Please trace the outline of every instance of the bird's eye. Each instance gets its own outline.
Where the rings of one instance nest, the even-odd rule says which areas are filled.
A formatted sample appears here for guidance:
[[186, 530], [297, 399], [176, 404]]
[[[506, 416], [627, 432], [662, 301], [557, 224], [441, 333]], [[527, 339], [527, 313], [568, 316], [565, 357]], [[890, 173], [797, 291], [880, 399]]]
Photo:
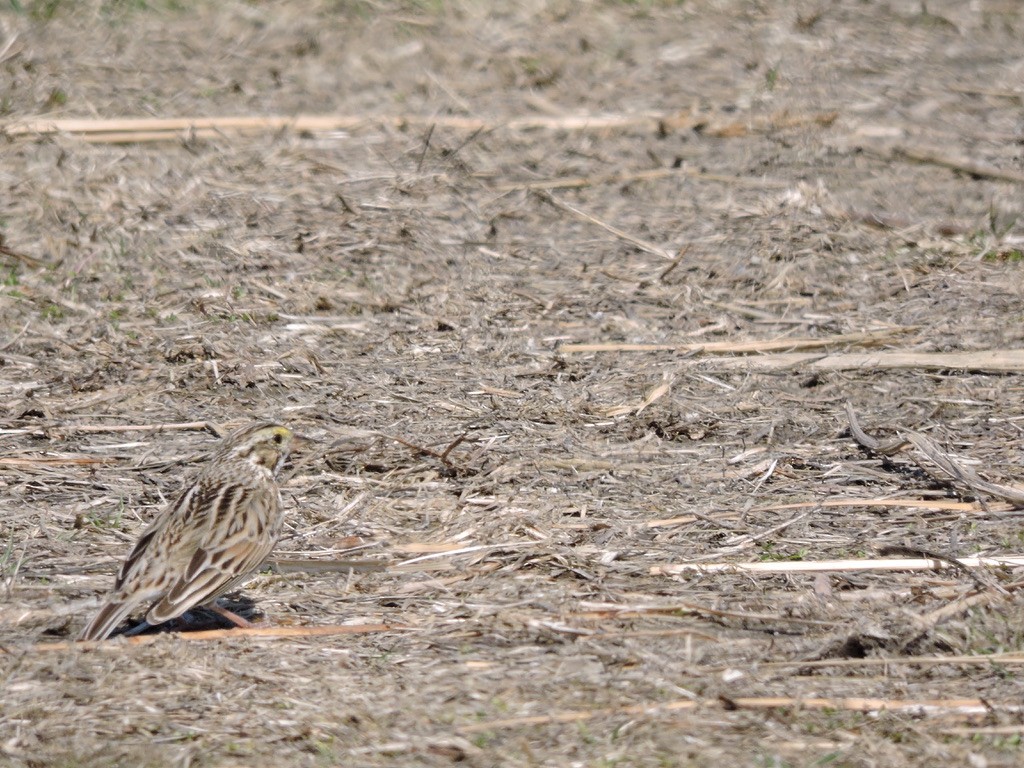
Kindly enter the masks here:
[[275, 433], [273, 439], [273, 441], [277, 444], [281, 444], [283, 440], [283, 436], [279, 433]]

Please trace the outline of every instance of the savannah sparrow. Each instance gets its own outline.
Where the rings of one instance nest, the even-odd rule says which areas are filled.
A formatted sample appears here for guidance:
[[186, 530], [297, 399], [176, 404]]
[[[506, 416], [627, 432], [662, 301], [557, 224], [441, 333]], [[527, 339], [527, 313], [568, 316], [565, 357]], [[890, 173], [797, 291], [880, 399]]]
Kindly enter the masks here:
[[274, 423], [257, 423], [241, 429], [229, 436], [195, 481], [148, 526], [124, 562], [111, 591], [99, 611], [78, 637], [82, 640], [104, 640], [135, 608], [146, 607], [145, 623], [131, 633], [171, 620], [198, 606], [210, 607], [236, 624], [247, 625], [244, 620], [219, 607], [213, 601], [243, 582], [268, 557], [282, 531], [281, 499], [276, 477], [290, 450], [294, 436], [288, 428]]

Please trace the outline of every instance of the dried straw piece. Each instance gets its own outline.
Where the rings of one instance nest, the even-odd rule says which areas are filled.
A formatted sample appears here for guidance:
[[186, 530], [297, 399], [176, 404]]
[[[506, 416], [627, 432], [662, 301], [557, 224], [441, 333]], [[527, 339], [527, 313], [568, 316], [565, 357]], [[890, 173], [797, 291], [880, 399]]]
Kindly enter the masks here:
[[926, 164], [934, 165], [965, 173], [977, 178], [984, 178], [1019, 183], [1024, 183], [1024, 173], [1008, 169], [1003, 169], [967, 158], [951, 155], [947, 152], [936, 148], [918, 147], [907, 145], [895, 145], [884, 147], [864, 145], [863, 149], [888, 159], [897, 159], [902, 158]]
[[[905, 559], [856, 559], [813, 561], [754, 562], [748, 563], [689, 563], [654, 565], [649, 572], [653, 575], [677, 575], [687, 573], [761, 573], [772, 574], [795, 573], [876, 571], [917, 570], [943, 570], [951, 567], [944, 559], [932, 558], [909, 558]], [[969, 557], [956, 559], [960, 565], [966, 568], [1024, 566], [1024, 555], [1009, 555], [998, 557]]]
[[[910, 332], [914, 328], [889, 328], [872, 332], [842, 334], [819, 338], [782, 337], [774, 339], [731, 342], [649, 344], [629, 343], [569, 343], [560, 345], [557, 351], [562, 354], [580, 353], [668, 351], [733, 354], [746, 354], [771, 352], [779, 350], [812, 349], [841, 345], [875, 346], [887, 342], [896, 334]], [[756, 357], [755, 365], [760, 366], [772, 356]], [[822, 359], [821, 355], [803, 356], [814, 361]]]
[[684, 113], [653, 112], [635, 113], [628, 114], [578, 115], [531, 115], [500, 121], [445, 115], [330, 115], [187, 117], [169, 118], [33, 119], [10, 121], [0, 126], [0, 134], [9, 138], [50, 134], [60, 132], [81, 134], [87, 141], [120, 143], [179, 139], [186, 135], [234, 133], [252, 133], [287, 130], [310, 133], [339, 132], [368, 126], [375, 127], [385, 126], [399, 129], [411, 126], [432, 129], [436, 127], [473, 132], [498, 130], [525, 131], [537, 130], [606, 132], [610, 130], [643, 130], [662, 133], [687, 130], [700, 126], [705, 134], [726, 137], [742, 136], [754, 132], [803, 125], [828, 126], [835, 118], [835, 112], [792, 115], [781, 113], [740, 125], [734, 122], [714, 121], [707, 116]]
[[[976, 494], [988, 494], [1004, 500], [1018, 507], [1024, 505], [1024, 490], [1018, 488], [991, 483], [981, 478], [972, 470], [954, 459], [930, 438], [918, 432], [906, 430], [901, 433], [902, 437], [884, 444], [864, 432], [860, 426], [852, 406], [848, 401], [846, 408], [852, 435], [858, 444], [873, 453], [889, 456], [901, 451], [908, 445], [912, 446], [921, 454], [957, 482]], [[929, 467], [917, 462], [927, 472]]]
[[302, 627], [258, 627], [223, 629], [141, 635], [125, 638], [117, 637], [102, 641], [41, 643], [25, 648], [8, 647], [0, 646], [0, 654], [7, 653], [65, 651], [73, 649], [123, 651], [126, 645], [148, 645], [164, 637], [182, 641], [200, 641], [247, 638], [260, 638], [275, 639], [332, 636], [336, 635], [378, 633], [407, 630], [409, 627], [381, 624], [364, 625], [345, 625]]
[[508, 718], [464, 725], [456, 729], [462, 733], [474, 733], [495, 730], [561, 723], [582, 722], [600, 717], [655, 716], [671, 712], [710, 706], [717, 704], [727, 710], [801, 709], [853, 711], [876, 714], [884, 711], [909, 713], [919, 717], [936, 716], [968, 718], [987, 715], [993, 712], [1020, 713], [1024, 708], [1017, 702], [994, 702], [976, 698], [907, 700], [872, 698], [723, 697], [713, 700], [700, 701], [685, 699], [620, 707], [610, 707], [592, 710], [554, 712], [541, 715]]

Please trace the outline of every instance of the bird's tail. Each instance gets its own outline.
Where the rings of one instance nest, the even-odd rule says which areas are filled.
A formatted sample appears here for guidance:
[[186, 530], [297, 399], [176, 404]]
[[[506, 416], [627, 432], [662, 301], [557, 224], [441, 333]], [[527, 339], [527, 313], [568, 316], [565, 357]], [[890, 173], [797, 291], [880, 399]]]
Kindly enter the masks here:
[[121, 600], [111, 597], [101, 608], [79, 635], [78, 639], [84, 641], [106, 639], [113, 631], [132, 611], [137, 605], [137, 601]]

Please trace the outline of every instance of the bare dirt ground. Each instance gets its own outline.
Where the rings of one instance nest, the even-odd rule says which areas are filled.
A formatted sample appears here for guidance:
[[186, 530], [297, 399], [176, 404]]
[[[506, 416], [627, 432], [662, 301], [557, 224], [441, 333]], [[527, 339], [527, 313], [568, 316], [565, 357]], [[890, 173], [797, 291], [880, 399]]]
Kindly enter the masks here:
[[[0, 611], [0, 762], [12, 765], [712, 765], [1019, 765], [1023, 658], [1024, 631], [1019, 568], [985, 571], [998, 594], [953, 569], [792, 573], [672, 570], [679, 563], [776, 563], [875, 558], [887, 544], [1001, 557], [1024, 551], [1021, 517], [1012, 504], [951, 479], [911, 449], [889, 457], [860, 449], [848, 429], [847, 401], [871, 436], [925, 435], [993, 483], [1020, 484], [1024, 403], [1019, 350], [1024, 339], [1024, 8], [1013, 0], [898, 2], [475, 3], [127, 3], [18, 0], [0, 10], [0, 319], [0, 572], [5, 592]], [[372, 625], [352, 634], [278, 636], [157, 634], [143, 642], [72, 643], [137, 534], [216, 443], [211, 426], [280, 418], [319, 441], [287, 471], [288, 530], [275, 555], [280, 567], [253, 577], [239, 597], [260, 625], [285, 629]], [[94, 142], [71, 132], [16, 134], [34, 118], [340, 114], [364, 119], [344, 131], [189, 132], [165, 141]]]

